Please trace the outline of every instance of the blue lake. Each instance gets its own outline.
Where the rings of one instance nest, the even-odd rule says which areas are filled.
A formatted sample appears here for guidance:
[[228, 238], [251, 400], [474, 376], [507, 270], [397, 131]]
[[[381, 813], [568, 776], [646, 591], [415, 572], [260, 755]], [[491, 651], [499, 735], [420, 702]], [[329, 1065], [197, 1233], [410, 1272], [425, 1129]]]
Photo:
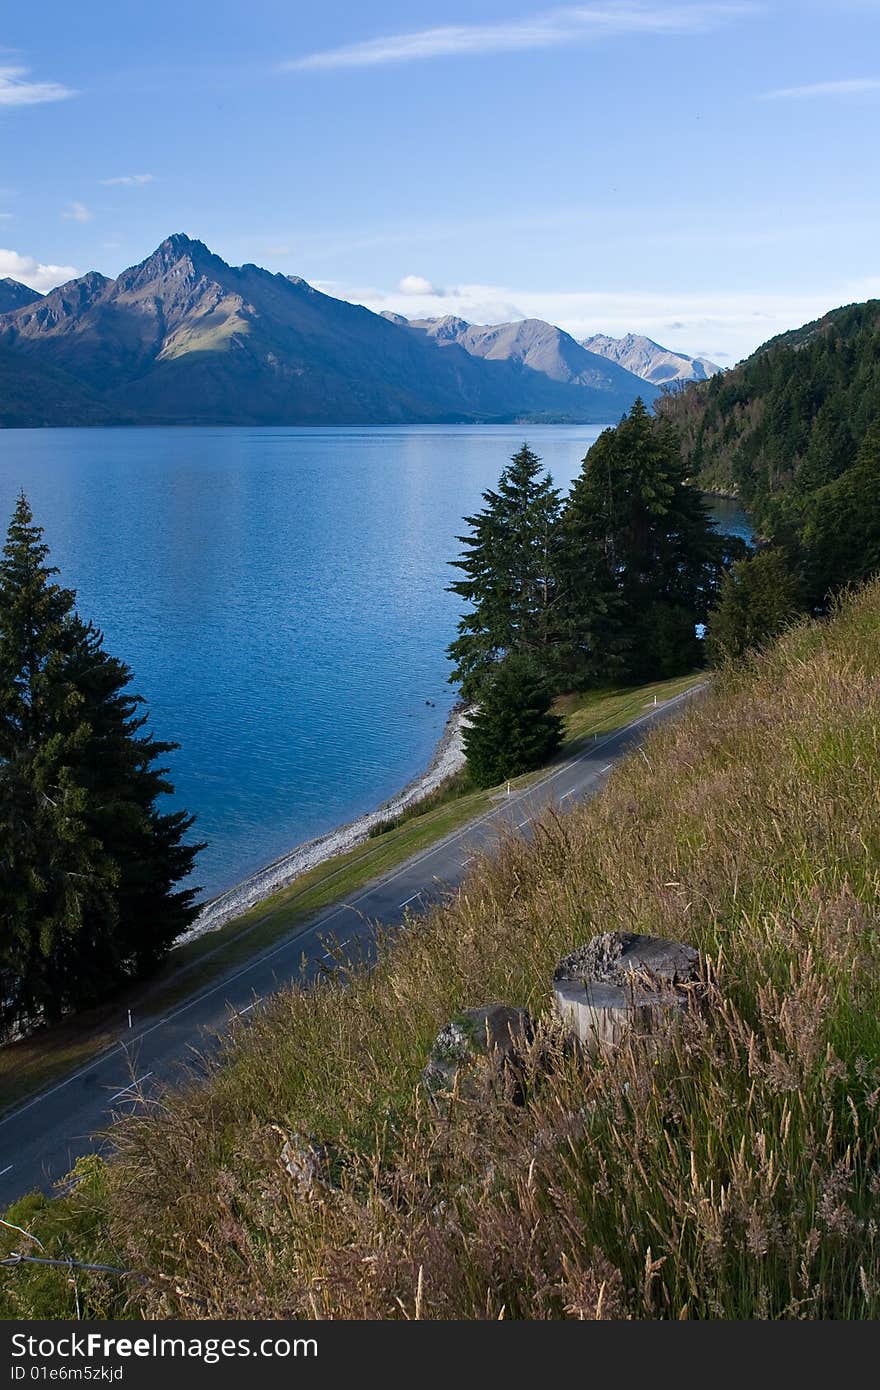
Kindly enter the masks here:
[[[360, 428], [221, 428], [0, 431], [0, 514], [4, 527], [20, 488], [25, 488], [65, 584], [77, 590], [79, 611], [104, 629], [109, 649], [134, 668], [136, 689], [149, 702], [155, 734], [182, 744], [170, 760], [179, 803], [198, 814], [198, 835], [209, 842], [197, 876], [210, 896], [297, 844], [373, 807], [417, 774], [428, 762], [454, 699], [444, 650], [454, 634], [459, 601], [445, 591], [463, 515], [473, 510], [525, 437], [565, 489], [602, 426], [435, 427]], [[725, 528], [748, 534], [747, 523], [735, 504], [717, 503]]]

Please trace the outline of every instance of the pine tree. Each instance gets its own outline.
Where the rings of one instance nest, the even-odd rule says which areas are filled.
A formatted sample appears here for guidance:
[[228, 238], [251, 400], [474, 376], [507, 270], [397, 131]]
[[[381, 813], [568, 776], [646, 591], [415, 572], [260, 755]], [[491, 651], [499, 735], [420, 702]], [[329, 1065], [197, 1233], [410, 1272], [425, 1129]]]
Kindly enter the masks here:
[[668, 675], [700, 663], [700, 646], [695, 633], [716, 595], [731, 538], [720, 538], [712, 527], [700, 492], [686, 482], [678, 438], [667, 422], [652, 419], [640, 399], [616, 428], [605, 431], [589, 451], [564, 512], [565, 572], [576, 577], [567, 589], [568, 627], [585, 630], [588, 620], [595, 628], [587, 670], [605, 679], [622, 672], [633, 680]]
[[710, 615], [706, 640], [708, 657], [715, 666], [740, 659], [747, 651], [758, 647], [781, 632], [803, 608], [799, 581], [789, 568], [784, 554], [778, 549], [768, 548], [734, 564], [722, 583], [718, 605]]
[[41, 529], [35, 526], [26, 497], [21, 493], [9, 528], [0, 566], [0, 591], [3, 601], [0, 629], [0, 758], [10, 758], [20, 742], [31, 743], [37, 731], [44, 729], [49, 715], [48, 703], [52, 672], [65, 642], [66, 624], [73, 609], [75, 594], [53, 582], [58, 569], [47, 564], [49, 549], [43, 542]]
[[105, 651], [101, 632], [75, 617], [72, 622], [73, 647], [67, 670], [83, 700], [82, 716], [88, 722], [89, 740], [77, 769], [79, 782], [91, 796], [90, 827], [119, 870], [115, 893], [119, 918], [114, 940], [127, 974], [141, 975], [156, 965], [193, 917], [194, 888], [175, 889], [175, 885], [191, 873], [199, 847], [184, 842], [195, 821], [184, 811], [164, 812], [158, 809], [159, 798], [173, 793], [173, 786], [166, 779], [167, 768], [157, 765], [178, 745], [157, 740], [144, 729], [148, 720], [141, 697], [128, 693], [133, 673], [125, 664]]
[[506, 656], [495, 668], [490, 679], [484, 682], [480, 703], [464, 733], [463, 739], [469, 772], [475, 784], [481, 787], [492, 786], [543, 765], [560, 746], [564, 721], [550, 711], [552, 697], [546, 682], [529, 657], [514, 652]]
[[625, 600], [601, 537], [597, 533], [592, 518], [570, 500], [563, 510], [560, 527], [560, 542], [557, 566], [559, 589], [558, 617], [560, 685], [583, 689], [626, 675], [634, 638], [627, 630]]
[[858, 583], [880, 571], [880, 423], [866, 432], [854, 463], [832, 482], [814, 492], [805, 504], [803, 527], [800, 538], [808, 594], [814, 606], [823, 606], [829, 595], [850, 583]]
[[184, 813], [162, 814], [155, 800], [170, 788], [153, 764], [171, 748], [140, 733], [144, 720], [135, 714], [141, 702], [125, 693], [132, 673], [104, 651], [101, 634], [75, 616], [74, 594], [56, 583], [43, 538], [22, 495], [16, 508], [0, 563], [0, 920], [0, 1020], [5, 1024], [55, 1018], [67, 1010], [97, 1001], [117, 984], [154, 964], [193, 917], [194, 890], [175, 890], [174, 885], [191, 870], [198, 848], [182, 842], [193, 821]]
[[529, 655], [539, 671], [551, 675], [555, 658], [557, 582], [556, 572], [560, 500], [550, 478], [542, 476], [541, 461], [525, 443], [502, 473], [497, 489], [484, 492], [485, 510], [465, 519], [472, 533], [458, 538], [467, 549], [462, 557], [451, 562], [467, 576], [448, 587], [472, 606], [459, 622], [459, 636], [448, 649], [456, 667], [450, 679], [460, 684], [464, 699], [476, 699], [499, 661], [510, 651]]
[[85, 918], [112, 910], [108, 886], [113, 872], [84, 822], [85, 796], [72, 771], [83, 736], [77, 725], [78, 695], [65, 676], [64, 665], [69, 645], [69, 622], [74, 595], [53, 582], [57, 571], [47, 564], [48, 553], [23, 495], [18, 502], [0, 564], [0, 846], [0, 918], [2, 922], [2, 1014], [9, 1018], [56, 1016], [66, 1004], [68, 985], [63, 963], [70, 941], [81, 931]]

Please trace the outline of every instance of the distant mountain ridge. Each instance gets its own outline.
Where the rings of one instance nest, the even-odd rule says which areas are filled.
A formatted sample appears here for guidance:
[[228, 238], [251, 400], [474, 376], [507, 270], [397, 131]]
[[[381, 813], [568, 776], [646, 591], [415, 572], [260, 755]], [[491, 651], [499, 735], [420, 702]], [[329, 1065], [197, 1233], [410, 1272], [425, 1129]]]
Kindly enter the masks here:
[[0, 281], [0, 314], [16, 310], [38, 300], [42, 297], [38, 292], [10, 277], [2, 277]]
[[298, 277], [275, 274], [251, 264], [233, 268], [198, 241], [179, 233], [164, 240], [154, 253], [113, 280], [93, 271], [40, 297], [30, 290], [26, 302], [0, 313], [0, 425], [115, 422], [153, 424], [362, 424], [537, 420], [604, 423], [618, 418], [639, 394], [653, 396], [633, 374], [586, 351], [560, 330], [534, 320], [447, 337], [323, 294]]
[[677, 382], [706, 380], [722, 371], [720, 367], [703, 357], [695, 357], [663, 347], [644, 335], [630, 333], [618, 339], [605, 335], [597, 334], [580, 341], [585, 349], [617, 363], [633, 374], [659, 387]]
[[563, 330], [543, 320], [529, 319], [493, 325], [474, 325], [459, 317], [451, 316], [408, 320], [393, 315], [395, 320], [421, 332], [441, 346], [455, 344], [464, 348], [470, 355], [484, 360], [509, 362], [541, 373], [555, 381], [600, 390], [611, 389], [624, 392], [632, 387], [632, 373], [586, 348]]

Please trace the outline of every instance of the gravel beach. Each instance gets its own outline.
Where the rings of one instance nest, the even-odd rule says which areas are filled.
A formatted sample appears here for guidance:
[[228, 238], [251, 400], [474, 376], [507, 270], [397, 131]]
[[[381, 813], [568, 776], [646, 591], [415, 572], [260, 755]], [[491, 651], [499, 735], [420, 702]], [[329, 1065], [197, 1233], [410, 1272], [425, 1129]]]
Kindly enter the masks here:
[[464, 765], [463, 729], [467, 722], [467, 710], [459, 706], [453, 709], [431, 762], [427, 770], [375, 810], [322, 836], [303, 843], [206, 904], [189, 931], [179, 938], [180, 943], [192, 940], [220, 927], [268, 898], [326, 860], [347, 852], [367, 840], [371, 829], [378, 823], [393, 818], [431, 793]]

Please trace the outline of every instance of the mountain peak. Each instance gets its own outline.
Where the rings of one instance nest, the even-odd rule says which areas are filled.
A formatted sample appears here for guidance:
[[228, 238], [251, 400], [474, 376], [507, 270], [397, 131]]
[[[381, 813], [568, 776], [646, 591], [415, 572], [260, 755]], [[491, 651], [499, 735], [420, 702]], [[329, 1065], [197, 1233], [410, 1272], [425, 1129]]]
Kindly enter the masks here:
[[175, 233], [164, 239], [152, 254], [131, 270], [139, 271], [148, 266], [153, 272], [175, 265], [184, 260], [188, 261], [194, 266], [210, 265], [216, 267], [226, 267], [226, 263], [212, 252], [204, 243], [183, 233]]
[[176, 283], [196, 281], [202, 277], [219, 278], [229, 271], [227, 263], [213, 253], [205, 244], [182, 233], [175, 233], [163, 240], [152, 254], [140, 263], [122, 272], [117, 281], [118, 288], [126, 293], [141, 294], [157, 282], [171, 279]]
[[8, 276], [0, 279], [0, 313], [12, 312], [33, 303], [43, 297], [38, 292]]
[[[91, 289], [99, 289], [112, 284], [113, 282], [111, 278], [98, 271], [93, 270], [87, 272], [82, 276], [73, 281], [66, 282], [70, 284], [81, 284]], [[58, 288], [64, 289], [63, 285]]]
[[167, 237], [161, 242], [154, 255], [162, 255], [172, 257], [178, 257], [185, 254], [202, 254], [215, 258], [214, 255], [202, 241], [190, 237], [184, 233], [174, 233]]
[[442, 316], [421, 320], [412, 320], [412, 325], [422, 328], [430, 336], [441, 342], [446, 341], [458, 342], [467, 331], [472, 326], [461, 317], [450, 314]]
[[646, 336], [631, 332], [618, 339], [600, 333], [581, 341], [581, 345], [589, 351], [616, 362], [635, 375], [659, 387], [680, 381], [703, 380], [721, 371], [717, 365], [702, 357], [692, 357], [687, 354], [666, 348]]

